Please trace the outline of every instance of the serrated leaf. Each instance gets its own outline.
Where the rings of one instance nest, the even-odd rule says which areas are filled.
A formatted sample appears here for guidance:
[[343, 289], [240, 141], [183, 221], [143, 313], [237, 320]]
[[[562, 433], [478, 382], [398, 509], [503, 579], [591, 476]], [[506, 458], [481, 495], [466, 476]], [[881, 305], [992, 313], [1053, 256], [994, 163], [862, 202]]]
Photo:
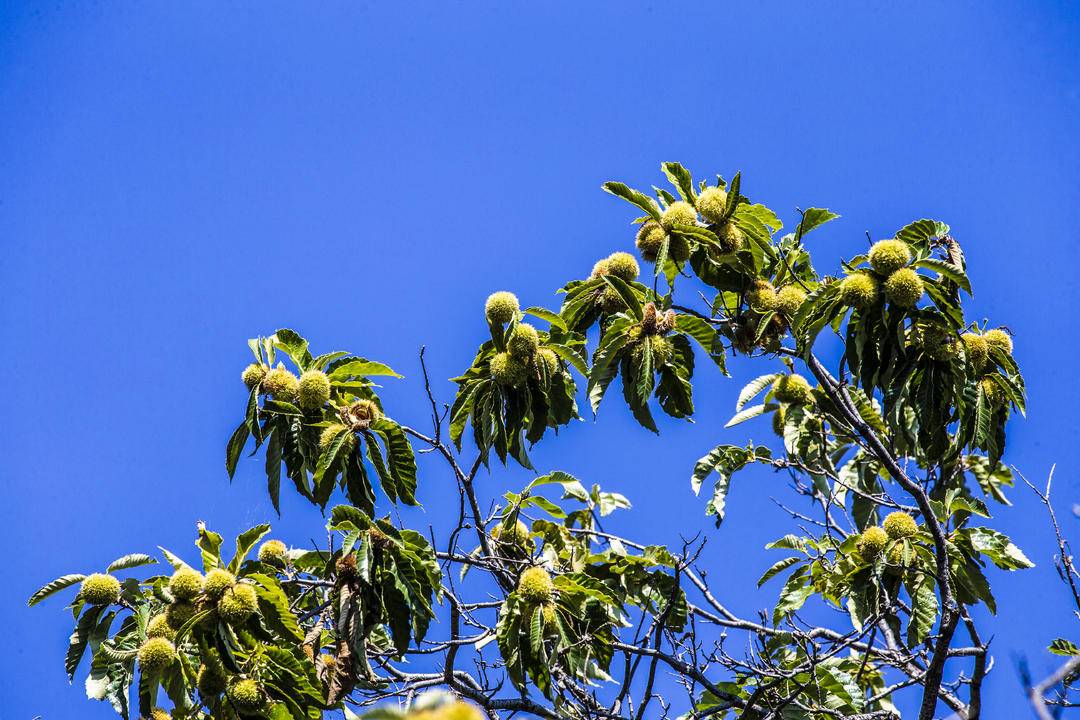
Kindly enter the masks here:
[[561, 316], [558, 314], [545, 308], [534, 306], [525, 309], [524, 312], [546, 321], [551, 325], [565, 332], [568, 330]]
[[258, 596], [262, 618], [280, 634], [297, 642], [303, 642], [304, 636], [297, 623], [295, 617], [289, 609], [289, 601], [277, 580], [266, 575], [255, 573], [246, 577], [253, 582], [253, 586]]
[[1059, 637], [1052, 641], [1048, 647], [1049, 652], [1056, 655], [1065, 656], [1080, 656], [1080, 647], [1068, 640]]
[[79, 583], [87, 577], [85, 574], [70, 574], [60, 577], [41, 587], [31, 595], [27, 602], [28, 607], [32, 607], [46, 598], [57, 592], [73, 585]]
[[636, 319], [640, 321], [642, 317], [642, 308], [641, 301], [634, 289], [626, 282], [620, 278], [610, 275], [602, 276], [603, 281], [616, 290], [621, 297], [626, 307], [627, 312]]
[[938, 221], [926, 219], [920, 219], [907, 225], [896, 233], [895, 237], [917, 247], [925, 247], [931, 239], [943, 237], [948, 234], [950, 227], [946, 224]]
[[677, 331], [695, 340], [705, 351], [709, 357], [726, 376], [727, 373], [723, 345], [719, 342], [717, 330], [709, 323], [701, 318], [686, 314], [676, 314], [675, 327]]
[[772, 412], [780, 406], [772, 402], [768, 404], [761, 404], [748, 407], [742, 410], [732, 417], [723, 427], [729, 428], [739, 424], [745, 421], [763, 414], [767, 412]]
[[285, 352], [302, 371], [308, 368], [312, 360], [311, 354], [308, 350], [308, 341], [291, 329], [281, 328], [271, 337], [274, 347]]
[[1027, 558], [1020, 548], [1013, 543], [1009, 537], [995, 530], [984, 527], [975, 527], [968, 530], [968, 535], [975, 549], [988, 557], [999, 568], [1005, 570], [1012, 570], [1032, 568], [1036, 565]]
[[861, 418], [876, 432], [880, 434], [888, 434], [888, 430], [880, 414], [880, 409], [877, 405], [876, 401], [867, 396], [866, 392], [860, 388], [856, 387], [849, 387], [848, 392]]
[[808, 583], [809, 579], [807, 576], [805, 567], [801, 567], [792, 574], [785, 583], [772, 614], [772, 622], [775, 627], [782, 619], [799, 610], [813, 592], [813, 586]]
[[389, 376], [397, 378], [403, 377], [388, 366], [382, 363], [360, 358], [336, 366], [328, 375], [331, 381], [344, 381], [349, 378], [373, 376]]
[[660, 220], [660, 212], [655, 202], [645, 194], [630, 188], [621, 182], [610, 181], [605, 183], [601, 186], [603, 190], [611, 194], [624, 199], [649, 214], [654, 220]]
[[803, 212], [801, 220], [795, 231], [795, 238], [797, 242], [802, 240], [805, 235], [811, 231], [832, 220], [841, 216], [826, 209], [812, 207]]
[[226, 466], [228, 475], [231, 480], [234, 476], [236, 467], [240, 456], [246, 443], [250, 433], [246, 419], [236, 429], [230, 438], [227, 444], [226, 459]]
[[916, 647], [926, 638], [932, 629], [938, 614], [938, 600], [934, 590], [934, 583], [928, 578], [924, 577], [914, 588], [908, 588], [911, 596], [911, 613], [908, 625], [907, 636], [909, 647]]
[[757, 582], [759, 588], [764, 584], [781, 572], [803, 560], [798, 557], [790, 557], [779, 561], [773, 565], [761, 576]]
[[680, 163], [674, 162], [665, 162], [660, 165], [662, 170], [672, 184], [678, 191], [681, 199], [691, 204], [695, 204], [696, 200], [696, 195], [694, 190], [692, 177], [689, 171], [684, 168]]
[[269, 532], [270, 528], [269, 524], [260, 524], [240, 534], [235, 540], [236, 551], [227, 568], [229, 572], [236, 574], [252, 548], [263, 537]]
[[914, 267], [919, 268], [932, 270], [936, 272], [941, 276], [951, 281], [971, 295], [972, 293], [970, 282], [966, 274], [962, 269], [942, 260], [933, 258], [925, 258], [914, 263]]
[[712, 496], [706, 505], [706, 515], [715, 515], [717, 527], [723, 520], [727, 494], [732, 475], [751, 462], [765, 460], [771, 457], [771, 452], [763, 446], [753, 447], [743, 447], [727, 445], [719, 445], [696, 462], [691, 478], [691, 486], [695, 494], [699, 494], [703, 480], [715, 471], [718, 477], [714, 485]]
[[117, 559], [110, 563], [106, 571], [110, 573], [118, 571], [157, 563], [156, 559], [148, 555], [140, 553], [133, 553]]
[[780, 373], [770, 373], [756, 378], [745, 385], [740, 392], [735, 409], [738, 412], [752, 399], [764, 390], [772, 385], [775, 380], [780, 377]]

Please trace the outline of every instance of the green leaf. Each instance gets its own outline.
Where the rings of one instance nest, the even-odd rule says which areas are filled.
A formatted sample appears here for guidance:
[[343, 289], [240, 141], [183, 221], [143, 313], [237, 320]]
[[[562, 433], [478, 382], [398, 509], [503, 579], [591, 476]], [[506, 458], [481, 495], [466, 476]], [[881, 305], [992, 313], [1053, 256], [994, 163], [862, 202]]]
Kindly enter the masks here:
[[804, 538], [791, 534], [788, 534], [781, 538], [766, 545], [764, 549], [778, 549], [797, 550], [801, 552], [807, 552], [810, 543]]
[[839, 710], [862, 711], [865, 702], [864, 693], [851, 675], [836, 665], [834, 661], [827, 660], [815, 666], [815, 677], [819, 688], [825, 693], [826, 704], [830, 709]]
[[54, 580], [38, 589], [28, 600], [27, 605], [31, 607], [37, 604], [46, 598], [59, 591], [76, 584], [88, 577], [84, 574], [69, 574]]
[[568, 330], [561, 316], [554, 312], [541, 307], [534, 306], [525, 309], [524, 313], [529, 314], [546, 321], [551, 325], [565, 332]]
[[752, 399], [764, 390], [772, 385], [781, 374], [779, 373], [770, 373], [756, 378], [743, 387], [739, 395], [735, 409], [738, 412]]
[[270, 432], [268, 439], [264, 467], [267, 478], [268, 493], [275, 511], [280, 515], [280, 495], [281, 467], [283, 456], [283, 438], [288, 432], [287, 423], [283, 422]]
[[660, 165], [662, 170], [672, 184], [678, 191], [681, 199], [693, 205], [696, 201], [696, 195], [694, 190], [692, 177], [689, 171], [685, 169], [682, 165], [676, 162], [665, 162]]
[[896, 239], [902, 240], [914, 246], [918, 249], [925, 249], [931, 239], [943, 237], [949, 233], [949, 225], [934, 220], [922, 219], [907, 225], [896, 233]]
[[348, 439], [352, 433], [346, 429], [338, 432], [327, 448], [319, 457], [313, 479], [316, 490], [315, 495], [315, 502], [324, 508], [333, 490], [332, 478], [331, 469], [339, 466], [339, 456], [343, 456], [342, 449], [346, 448]]
[[925, 269], [933, 270], [943, 277], [953, 282], [972, 296], [972, 291], [969, 279], [964, 271], [952, 264], [942, 260], [933, 258], [925, 258], [914, 263], [914, 267]]
[[605, 183], [601, 186], [604, 191], [628, 201], [650, 215], [654, 220], [660, 220], [660, 212], [655, 202], [645, 194], [630, 188], [624, 184], [619, 182], [610, 181]]
[[801, 220], [795, 231], [795, 238], [797, 242], [801, 241], [804, 236], [811, 231], [832, 220], [841, 216], [826, 209], [812, 207], [803, 212]]
[[271, 338], [274, 347], [285, 352], [293, 361], [301, 371], [306, 370], [312, 361], [312, 357], [308, 349], [308, 341], [291, 329], [285, 328], [277, 330]]
[[724, 213], [724, 219], [730, 218], [740, 204], [741, 176], [741, 171], [736, 173], [732, 180], [730, 185], [727, 189], [727, 196]]
[[371, 429], [383, 439], [387, 449], [388, 468], [393, 479], [396, 493], [403, 503], [414, 506], [418, 504], [415, 495], [417, 484], [417, 470], [413, 448], [401, 426], [384, 417], [372, 424]]
[[107, 609], [103, 606], [90, 606], [79, 620], [75, 629], [69, 639], [69, 646], [65, 658], [65, 668], [70, 682], [73, 678], [84, 654], [91, 634], [102, 612]]
[[589, 496], [582, 483], [572, 476], [562, 471], [556, 471], [549, 474], [536, 478], [525, 488], [523, 494], [531, 493], [535, 489], [542, 486], [552, 484], [558, 484], [563, 488], [563, 499], [572, 498], [584, 503], [589, 503]]
[[335, 352], [326, 353], [314, 358], [310, 365], [309, 369], [322, 370], [330, 363], [343, 357], [347, 357], [350, 353], [343, 351], [333, 351]]
[[157, 560], [147, 554], [135, 553], [121, 557], [109, 564], [106, 571], [110, 573], [121, 570], [129, 569], [142, 566], [156, 564]]
[[800, 562], [802, 558], [796, 557], [789, 557], [777, 562], [768, 569], [760, 578], [756, 583], [759, 588], [764, 584], [781, 572], [794, 565]]
[[522, 502], [522, 507], [535, 506], [543, 510], [548, 514], [553, 517], [560, 519], [567, 518], [566, 512], [556, 504], [544, 497], [538, 495], [526, 498]]
[[918, 646], [928, 635], [932, 629], [938, 613], [938, 601], [934, 588], [934, 581], [924, 575], [915, 587], [909, 587], [912, 605], [907, 634], [908, 644], [911, 648]]
[[365, 443], [365, 448], [368, 459], [375, 468], [380, 480], [383, 490], [391, 502], [397, 502], [397, 484], [384, 459], [380, 448], [377, 442], [373, 438]]
[[771, 459], [771, 452], [765, 447], [719, 445], [696, 462], [691, 478], [691, 486], [695, 494], [699, 494], [704, 479], [715, 471], [719, 476], [715, 483], [712, 496], [706, 506], [706, 515], [715, 515], [717, 527], [723, 520], [727, 494], [732, 474], [752, 462]]
[[269, 524], [260, 524], [244, 532], [237, 537], [235, 542], [236, 546], [236, 551], [234, 556], [227, 568], [231, 573], [236, 574], [252, 548], [263, 537], [271, 530]]
[[567, 573], [553, 578], [554, 586], [563, 593], [581, 594], [592, 598], [612, 607], [616, 607], [620, 604], [615, 594], [602, 582], [584, 573]]
[[1036, 565], [1029, 560], [1019, 547], [1014, 544], [1009, 537], [995, 530], [984, 527], [975, 527], [968, 530], [968, 535], [975, 549], [988, 557], [999, 568], [1005, 570], [1012, 570], [1032, 568]]
[[873, 429], [880, 434], [888, 434], [887, 428], [881, 416], [880, 409], [877, 405], [876, 401], [867, 396], [866, 392], [860, 388], [856, 387], [849, 387], [848, 391], [851, 398], [862, 419]]
[[768, 412], [774, 411], [780, 406], [774, 403], [756, 405], [743, 409], [730, 419], [724, 426], [726, 429], [732, 427], [752, 418]]
[[642, 317], [642, 304], [640, 299], [634, 289], [627, 283], [620, 278], [610, 275], [602, 276], [603, 281], [616, 290], [622, 298], [626, 306], [627, 312], [636, 319], [640, 321]]
[[385, 364], [362, 358], [358, 358], [337, 366], [328, 375], [331, 381], [344, 381], [350, 378], [373, 376], [391, 376], [397, 378], [403, 377]]
[[221, 566], [220, 550], [223, 540], [219, 534], [208, 530], [200, 524], [198, 531], [198, 538], [196, 544], [200, 547], [204, 571], [208, 571]]
[[239, 457], [242, 452], [250, 433], [246, 419], [236, 429], [230, 438], [227, 445], [226, 460], [226, 466], [228, 475], [231, 480], [234, 476]]
[[725, 375], [727, 375], [723, 346], [719, 339], [718, 333], [712, 325], [703, 319], [693, 315], [685, 314], [677, 314], [675, 324], [676, 330], [692, 338], [703, 348], [710, 358]]
[[772, 622], [775, 627], [781, 620], [800, 609], [813, 592], [813, 587], [809, 582], [806, 566], [795, 571], [786, 581], [772, 615]]
[[253, 586], [257, 593], [262, 617], [273, 629], [286, 638], [290, 638], [296, 642], [303, 642], [304, 634], [300, 629], [293, 614], [289, 608], [289, 602], [277, 579], [258, 573], [246, 576], [253, 581]]
[[1055, 655], [1068, 656], [1076, 656], [1080, 655], [1080, 647], [1068, 640], [1059, 637], [1052, 641], [1048, 647], [1048, 650]]
[[589, 372], [587, 364], [583, 355], [579, 352], [568, 346], [549, 342], [544, 346], [556, 353], [559, 357], [568, 362], [584, 376], [588, 376]]
[[586, 392], [595, 415], [607, 388], [618, 372], [618, 365], [617, 358], [627, 341], [625, 330], [617, 333], [614, 322], [605, 334], [603, 342], [609, 337], [613, 338], [598, 349], [590, 373]]

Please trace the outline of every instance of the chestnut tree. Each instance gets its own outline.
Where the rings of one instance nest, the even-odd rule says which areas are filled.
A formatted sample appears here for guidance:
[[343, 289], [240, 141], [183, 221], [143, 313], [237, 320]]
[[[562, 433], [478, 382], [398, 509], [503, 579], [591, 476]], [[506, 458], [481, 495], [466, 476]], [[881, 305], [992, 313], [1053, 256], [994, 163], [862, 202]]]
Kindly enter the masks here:
[[[801, 720], [896, 718], [898, 697], [910, 697], [920, 720], [946, 715], [980, 718], [993, 628], [978, 627], [972, 608], [996, 609], [991, 585], [996, 575], [1033, 566], [1015, 542], [986, 524], [992, 512], [1006, 511], [1014, 474], [1004, 463], [1008, 421], [1026, 405], [1010, 331], [973, 318], [965, 256], [944, 222], [919, 219], [844, 259], [824, 258], [834, 275], [817, 271], [808, 238], [837, 214], [817, 207], [799, 211], [786, 234], [778, 214], [744, 194], [740, 176], [696, 181], [679, 163], [661, 165], [671, 187], [648, 194], [614, 181], [602, 186], [636, 215], [636, 255], [619, 250], [561, 288], [559, 308], [521, 307], [511, 291], [494, 292], [473, 330], [481, 341], [474, 357], [463, 361], [453, 400], [433, 393], [421, 351], [419, 388], [431, 413], [428, 422], [411, 424], [380, 400], [375, 380], [400, 377], [384, 363], [314, 344], [290, 328], [251, 340], [242, 418], [225, 447], [230, 478], [247, 450], [264, 464], [269, 501], [277, 509], [283, 485], [327, 512], [325, 547], [274, 539], [263, 524], [229, 541], [200, 525], [193, 551], [126, 555], [91, 572], [61, 576], [32, 595], [30, 605], [65, 592], [75, 624], [64, 662], [71, 678], [83, 669], [88, 697], [109, 702], [123, 718], [359, 718], [729, 718]], [[756, 617], [739, 617], [724, 602], [740, 588], [713, 588], [698, 568], [701, 539], [668, 548], [605, 532], [604, 516], [634, 511], [618, 488], [587, 484], [556, 467], [536, 468], [532, 482], [508, 492], [496, 471], [511, 462], [533, 470], [528, 450], [604, 404], [625, 404], [639, 424], [656, 433], [656, 416], [694, 417], [694, 373], [726, 373], [728, 362], [758, 362], [762, 373], [742, 389], [728, 425], [769, 422], [778, 439], [770, 446], [720, 444], [686, 461], [689, 489], [701, 496], [704, 525], [723, 522], [729, 485], [749, 465], [784, 471], [804, 509], [769, 547], [778, 557], [759, 579], [776, 587], [775, 605]], [[425, 497], [415, 461], [419, 451], [437, 455], [458, 492], [456, 523], [442, 528], [406, 527], [390, 509]], [[1040, 685], [1031, 694], [1041, 713], [1063, 697]], [[799, 615], [811, 604], [836, 610], [823, 625]], [[1076, 645], [1059, 638], [1057, 652], [1080, 656]], [[618, 378], [622, 399], [608, 397]]]

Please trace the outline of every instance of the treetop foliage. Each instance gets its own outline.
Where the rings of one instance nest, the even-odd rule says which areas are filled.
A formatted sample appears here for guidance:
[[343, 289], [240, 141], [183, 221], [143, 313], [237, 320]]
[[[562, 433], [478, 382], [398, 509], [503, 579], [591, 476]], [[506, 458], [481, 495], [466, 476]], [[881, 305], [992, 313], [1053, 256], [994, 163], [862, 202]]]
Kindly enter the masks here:
[[[245, 451], [261, 457], [270, 501], [278, 510], [283, 478], [305, 499], [328, 512], [326, 548], [300, 549], [270, 538], [267, 524], [242, 532], [232, 544], [200, 525], [193, 553], [130, 554], [89, 575], [67, 574], [34, 593], [30, 605], [67, 590], [75, 626], [64, 663], [70, 679], [87, 664], [86, 694], [110, 703], [122, 717], [313, 719], [339, 709], [348, 717], [458, 720], [526, 714], [546, 718], [898, 718], [895, 697], [917, 696], [920, 720], [930, 720], [941, 706], [970, 719], [980, 717], [980, 690], [989, 670], [988, 646], [970, 611], [979, 604], [996, 611], [989, 570], [1017, 571], [1033, 564], [1011, 539], [986, 525], [991, 506], [1006, 507], [1014, 475], [1004, 463], [1007, 420], [1025, 410], [1025, 391], [1009, 332], [966, 315], [972, 292], [963, 252], [944, 222], [920, 218], [837, 263], [835, 276], [818, 272], [811, 257], [812, 233], [839, 215], [822, 207], [801, 210], [788, 233], [776, 212], [744, 195], [741, 176], [696, 180], [680, 163], [661, 166], [670, 186], [649, 194], [614, 181], [602, 189], [632, 206], [638, 259], [621, 249], [598, 261], [589, 275], [563, 284], [559, 308], [525, 307], [508, 290], [493, 293], [484, 307], [485, 332], [474, 357], [456, 378], [453, 402], [440, 405], [423, 370], [432, 428], [419, 431], [382, 404], [374, 378], [401, 376], [382, 363], [342, 351], [314, 353], [306, 339], [290, 328], [248, 341], [254, 360], [241, 374], [247, 393], [241, 420], [226, 445], [226, 470], [231, 479]], [[776, 604], [756, 619], [736, 617], [696, 566], [701, 540], [668, 549], [604, 532], [604, 517], [631, 508], [627, 497], [552, 468], [534, 468], [528, 449], [582, 417], [579, 399], [595, 415], [618, 377], [623, 403], [642, 427], [659, 433], [658, 414], [691, 420], [695, 371], [725, 374], [735, 357], [767, 365], [740, 393], [727, 427], [767, 421], [778, 437], [775, 446], [718, 444], [686, 467], [706, 517], [721, 525], [731, 483], [740, 470], [756, 463], [784, 472], [804, 506], [791, 532], [767, 545], [781, 556], [758, 581], [778, 585]], [[439, 455], [460, 492], [457, 523], [433, 532], [403, 527], [390, 506], [419, 504], [417, 451]], [[516, 492], [477, 473], [510, 462], [538, 472]], [[826, 335], [841, 346], [839, 362], [830, 370], [814, 351]], [[799, 613], [810, 602], [836, 610], [828, 624], [807, 623]], [[738, 648], [724, 639], [736, 631], [747, 638]], [[1067, 640], [1057, 640], [1060, 652], [1079, 655]]]

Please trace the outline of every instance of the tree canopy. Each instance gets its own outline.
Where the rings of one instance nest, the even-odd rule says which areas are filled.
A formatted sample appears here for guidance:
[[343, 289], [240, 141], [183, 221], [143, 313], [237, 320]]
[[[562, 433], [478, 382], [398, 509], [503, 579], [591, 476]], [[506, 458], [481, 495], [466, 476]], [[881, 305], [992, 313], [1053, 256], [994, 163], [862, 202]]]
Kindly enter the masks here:
[[[975, 622], [973, 607], [995, 611], [994, 575], [1033, 566], [1016, 542], [986, 524], [992, 511], [1006, 511], [1015, 475], [1004, 463], [1008, 420], [1025, 411], [1025, 390], [1008, 329], [974, 317], [965, 256], [946, 223], [920, 218], [842, 259], [812, 257], [806, 238], [839, 215], [821, 207], [799, 210], [789, 233], [775, 212], [744, 195], [740, 174], [697, 181], [681, 164], [661, 164], [670, 186], [648, 194], [615, 181], [602, 185], [635, 215], [637, 256], [620, 250], [598, 261], [588, 276], [562, 285], [559, 308], [525, 307], [508, 291], [494, 292], [471, 329], [483, 341], [459, 374], [452, 402], [435, 396], [420, 354], [430, 427], [405, 425], [377, 394], [376, 380], [402, 377], [384, 363], [314, 344], [292, 328], [251, 339], [241, 419], [225, 447], [229, 477], [241, 462], [263, 462], [269, 502], [278, 509], [283, 486], [327, 512], [325, 547], [291, 545], [262, 524], [228, 540], [200, 524], [192, 552], [133, 553], [85, 573], [65, 575], [40, 588], [28, 603], [65, 593], [75, 623], [64, 662], [71, 679], [83, 668], [88, 697], [109, 702], [123, 718], [316, 720], [333, 711], [364, 718], [727, 718], [803, 720], [899, 718], [898, 697], [915, 697], [920, 720], [944, 711], [972, 720], [979, 717], [993, 631]], [[731, 361], [759, 363], [762, 373], [742, 389], [727, 428], [747, 422], [771, 423], [774, 444], [718, 445], [686, 461], [689, 489], [700, 495], [704, 525], [723, 523], [729, 487], [741, 469], [761, 464], [789, 474], [791, 494], [810, 502], [770, 547], [778, 556], [758, 582], [776, 585], [776, 604], [758, 617], [738, 617], [697, 567], [701, 539], [666, 548], [604, 531], [605, 516], [635, 511], [617, 487], [590, 485], [555, 467], [534, 467], [528, 450], [604, 404], [625, 404], [640, 426], [658, 433], [657, 414], [693, 419], [695, 371], [725, 374]], [[420, 504], [428, 478], [417, 474], [417, 452], [439, 455], [460, 496], [456, 524], [429, 532], [403, 525], [392, 506]], [[536, 472], [527, 486], [512, 489], [477, 474], [512, 462]], [[1033, 703], [1046, 713], [1046, 694], [1071, 678], [1032, 688]], [[810, 622], [801, 613], [811, 606], [834, 610], [828, 622]], [[1080, 657], [1076, 644], [1058, 638], [1050, 649]], [[819, 273], [813, 260], [836, 268], [836, 275]], [[618, 377], [622, 400], [607, 397]]]

